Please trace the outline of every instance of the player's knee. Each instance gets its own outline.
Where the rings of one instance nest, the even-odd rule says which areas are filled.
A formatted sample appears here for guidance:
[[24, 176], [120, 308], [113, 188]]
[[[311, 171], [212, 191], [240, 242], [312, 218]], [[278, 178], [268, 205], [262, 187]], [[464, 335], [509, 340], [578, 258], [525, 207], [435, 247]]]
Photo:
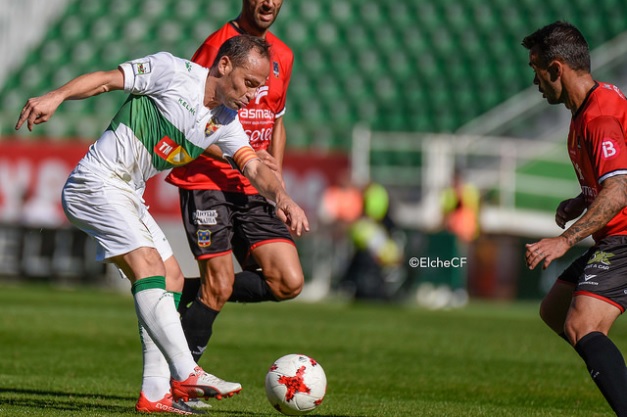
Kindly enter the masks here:
[[564, 325], [564, 333], [570, 342], [574, 345], [582, 338], [586, 335], [592, 332], [599, 331], [605, 334], [599, 326], [592, 325], [592, 324], [585, 320], [579, 320], [575, 317], [574, 319], [569, 317], [566, 321]]
[[302, 273], [291, 273], [289, 274], [283, 274], [279, 279], [274, 281], [281, 284], [273, 287], [270, 283], [274, 295], [278, 302], [279, 301], [287, 300], [295, 298], [301, 293], [304, 285], [304, 277]]
[[166, 273], [166, 288], [168, 291], [181, 292], [183, 288], [185, 280], [184, 276], [179, 270], [179, 273], [170, 274]]
[[199, 297], [203, 303], [213, 308], [221, 306], [228, 300], [231, 295], [233, 288], [233, 278], [232, 274], [222, 274], [214, 272], [211, 274], [201, 277], [202, 283], [199, 295]]
[[281, 287], [279, 291], [272, 291], [278, 301], [283, 301], [296, 298], [302, 291], [302, 286], [298, 287], [294, 286], [295, 287]]
[[566, 321], [563, 332], [566, 337], [570, 342], [570, 343], [574, 345], [579, 339], [578, 335], [580, 331], [577, 325], [574, 324], [573, 321]]

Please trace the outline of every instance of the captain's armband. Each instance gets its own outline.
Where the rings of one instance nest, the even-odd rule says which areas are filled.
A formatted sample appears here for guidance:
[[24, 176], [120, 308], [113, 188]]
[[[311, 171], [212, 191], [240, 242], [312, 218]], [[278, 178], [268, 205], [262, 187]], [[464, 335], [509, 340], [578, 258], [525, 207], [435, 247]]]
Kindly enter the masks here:
[[251, 146], [246, 146], [241, 148], [231, 157], [224, 155], [224, 159], [225, 158], [232, 168], [236, 169], [243, 174], [243, 171], [247, 163], [254, 159], [258, 159], [259, 157]]

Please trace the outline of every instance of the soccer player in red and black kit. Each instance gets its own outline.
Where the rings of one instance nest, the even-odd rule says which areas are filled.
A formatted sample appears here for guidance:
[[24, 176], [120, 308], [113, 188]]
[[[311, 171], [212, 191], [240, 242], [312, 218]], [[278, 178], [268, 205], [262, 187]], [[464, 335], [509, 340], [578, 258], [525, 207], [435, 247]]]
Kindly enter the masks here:
[[[294, 298], [301, 292], [305, 280], [295, 244], [285, 224], [276, 216], [274, 206], [259, 194], [246, 178], [223, 158], [218, 148], [211, 147], [212, 157], [206, 156], [184, 167], [173, 169], [166, 180], [179, 187], [182, 216], [191, 250], [198, 262], [202, 279], [186, 278], [180, 305], [181, 319], [190, 349], [196, 361], [200, 358], [212, 334], [212, 324], [226, 301], [252, 302], [263, 301], [279, 301]], [[243, 0], [241, 14], [209, 36], [193, 56], [193, 61], [207, 67], [211, 65], [221, 44], [228, 39], [245, 33], [264, 38], [271, 46], [271, 72], [266, 84], [260, 88], [254, 100], [240, 103], [239, 118], [257, 154], [282, 178], [281, 169], [286, 139], [283, 121], [287, 91], [293, 64], [293, 53], [285, 44], [269, 31], [282, 6], [282, 0]], [[233, 253], [244, 270], [234, 275]]]
[[526, 246], [526, 264], [532, 269], [541, 264], [545, 269], [554, 260], [562, 256], [576, 243], [592, 234], [595, 245], [570, 265], [558, 278], [542, 302], [540, 313], [542, 318], [549, 327], [571, 343], [584, 361], [594, 381], [618, 417], [627, 417], [627, 369], [622, 353], [607, 336], [611, 327], [627, 306], [627, 99], [616, 86], [594, 80], [590, 72], [590, 56], [587, 41], [578, 29], [566, 22], [555, 22], [525, 37], [522, 43], [529, 51], [529, 63], [535, 74], [534, 83], [550, 104], [563, 104], [573, 113], [568, 138], [568, 152], [583, 192], [576, 197], [563, 202], [557, 207], [556, 222], [563, 229], [568, 221], [578, 219], [558, 237], [547, 238]]

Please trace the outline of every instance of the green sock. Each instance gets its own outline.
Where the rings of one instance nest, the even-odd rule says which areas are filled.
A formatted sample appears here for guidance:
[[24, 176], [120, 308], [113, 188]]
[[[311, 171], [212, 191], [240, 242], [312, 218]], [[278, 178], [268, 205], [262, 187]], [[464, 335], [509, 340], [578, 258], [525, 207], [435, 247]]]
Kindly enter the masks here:
[[169, 291], [173, 296], [175, 307], [178, 309], [180, 302], [182, 293], [181, 292], [177, 292]]
[[133, 283], [131, 289], [132, 294], [134, 295], [141, 291], [157, 288], [158, 289], [165, 289], [165, 277], [161, 276], [154, 276], [152, 277], [148, 277], [140, 279]]

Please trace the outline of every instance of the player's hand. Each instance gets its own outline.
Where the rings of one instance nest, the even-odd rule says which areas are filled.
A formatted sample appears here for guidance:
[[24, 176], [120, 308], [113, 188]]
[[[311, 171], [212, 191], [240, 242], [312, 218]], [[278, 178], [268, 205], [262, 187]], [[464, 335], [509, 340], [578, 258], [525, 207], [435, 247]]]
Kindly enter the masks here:
[[533, 270], [536, 266], [542, 262], [543, 269], [547, 268], [553, 260], [557, 259], [564, 255], [570, 248], [570, 246], [566, 238], [559, 236], [558, 237], [543, 239], [538, 242], [526, 244], [526, 251], [525, 255], [526, 263], [529, 269]]
[[14, 129], [19, 130], [25, 121], [28, 121], [27, 126], [29, 131], [32, 131], [33, 125], [43, 123], [49, 120], [63, 100], [57, 94], [51, 93], [46, 94], [46, 95], [29, 99], [21, 111], [20, 116]]
[[300, 206], [298, 206], [290, 197], [284, 197], [276, 206], [277, 216], [287, 225], [291, 232], [299, 236], [301, 236], [303, 232], [307, 232], [310, 230], [308, 220], [305, 213]]
[[280, 171], [280, 167], [278, 163], [274, 157], [268, 152], [265, 150], [260, 150], [256, 151], [257, 156], [261, 159], [262, 163], [263, 162], [272, 170], [276, 172]]
[[586, 207], [585, 200], [581, 197], [577, 197], [575, 198], [569, 199], [561, 202], [558, 207], [556, 211], [555, 222], [560, 228], [564, 229], [567, 222], [574, 219], [578, 218], [582, 214]]

